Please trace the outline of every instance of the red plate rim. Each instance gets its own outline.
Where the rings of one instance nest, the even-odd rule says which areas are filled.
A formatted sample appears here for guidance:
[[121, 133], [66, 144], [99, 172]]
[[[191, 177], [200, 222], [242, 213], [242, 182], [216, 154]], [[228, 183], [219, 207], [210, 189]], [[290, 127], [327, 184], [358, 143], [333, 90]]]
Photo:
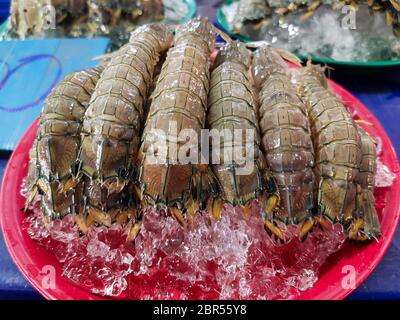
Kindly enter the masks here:
[[[38, 119], [27, 130], [14, 151], [6, 167], [0, 192], [0, 222], [5, 242], [11, 256], [18, 268], [31, 285], [41, 293], [46, 299], [60, 299], [97, 300], [106, 298], [87, 292], [61, 276], [61, 266], [54, 256], [34, 242], [20, 226], [24, 215], [21, 209], [25, 200], [19, 193], [22, 179], [26, 176], [27, 168], [28, 152], [31, 146], [37, 130]], [[395, 233], [400, 215], [400, 180], [398, 176], [389, 190], [391, 200], [386, 203], [382, 220], [382, 236], [379, 242], [373, 241], [367, 245], [359, 244], [346, 244], [346, 251], [334, 265], [330, 266], [321, 276], [312, 288], [300, 294], [297, 298], [301, 300], [310, 299], [326, 300], [331, 299], [337, 300], [345, 298], [367, 278], [378, 264], [386, 252]], [[360, 101], [339, 85], [330, 80], [331, 87], [348, 105], [352, 105], [357, 111], [361, 118], [370, 122], [372, 126], [366, 127], [367, 131], [371, 132], [380, 137], [385, 148], [381, 159], [394, 173], [399, 174], [400, 169], [395, 150], [386, 133], [378, 121]], [[342, 282], [345, 274], [343, 270], [343, 266], [353, 266], [356, 273], [356, 287], [343, 287]], [[54, 266], [56, 288], [49, 288], [44, 281], [48, 269], [42, 268], [49, 265]]]

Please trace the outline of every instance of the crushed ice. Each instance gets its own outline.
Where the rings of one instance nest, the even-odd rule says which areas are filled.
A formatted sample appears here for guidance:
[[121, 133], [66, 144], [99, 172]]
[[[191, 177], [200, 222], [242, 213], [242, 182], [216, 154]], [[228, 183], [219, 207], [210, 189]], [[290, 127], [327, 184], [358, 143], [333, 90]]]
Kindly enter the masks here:
[[[377, 162], [377, 172], [375, 182], [376, 187], [388, 187], [392, 185], [394, 181], [397, 177], [397, 174], [393, 173], [378, 157]], [[377, 143], [377, 152], [378, 156], [382, 154], [383, 150], [383, 145], [382, 140], [378, 137], [376, 137], [375, 140]]]
[[[284, 244], [277, 244], [264, 230], [260, 207], [257, 201], [253, 201], [251, 217], [245, 219], [239, 209], [224, 206], [221, 219], [217, 221], [212, 221], [208, 212], [198, 213], [184, 229], [171, 215], [164, 211], [158, 212], [152, 208], [145, 209], [143, 213], [143, 226], [134, 243], [126, 243], [126, 230], [116, 224], [109, 228], [102, 226], [91, 227], [87, 235], [81, 235], [71, 216], [67, 216], [62, 220], [48, 221], [43, 218], [40, 208], [40, 198], [36, 197], [23, 224], [30, 237], [51, 252], [62, 265], [62, 274], [76, 285], [95, 294], [128, 299], [294, 299], [302, 292], [312, 287], [318, 279], [320, 269], [331, 255], [340, 250], [346, 238], [341, 225], [333, 225], [331, 230], [313, 229], [309, 236], [302, 242], [297, 238], [297, 226], [281, 226], [288, 241]], [[386, 187], [392, 184], [396, 176], [379, 159], [378, 164], [377, 187]], [[377, 188], [375, 193], [376, 205], [380, 216], [385, 205], [385, 188]], [[21, 193], [26, 196], [26, 182], [24, 181]], [[378, 155], [382, 149], [378, 141]]]
[[52, 252], [62, 265], [62, 274], [79, 286], [96, 294], [107, 296], [117, 296], [122, 298], [141, 299], [257, 299], [292, 298], [311, 287], [318, 280], [318, 270], [328, 257], [340, 248], [345, 239], [341, 226], [335, 226], [331, 231], [323, 232], [317, 229], [302, 243], [296, 238], [296, 227], [287, 227], [286, 236], [290, 239], [286, 245], [276, 245], [264, 231], [262, 218], [259, 214], [259, 206], [255, 200], [253, 213], [249, 219], [245, 220], [239, 211], [225, 206], [220, 221], [212, 221], [206, 212], [197, 215], [185, 229], [172, 217], [162, 212], [149, 208], [144, 213], [143, 227], [134, 244], [127, 244], [123, 228], [117, 225], [110, 227], [93, 227], [87, 236], [80, 236], [72, 218], [68, 216], [61, 220], [46, 223], [43, 219], [37, 202], [33, 208], [33, 213], [27, 216], [24, 222], [24, 227], [32, 238]]
[[[372, 14], [367, 4], [359, 3], [358, 8], [355, 13], [355, 28], [346, 25], [346, 16], [340, 11], [333, 10], [330, 6], [321, 5], [309, 19], [302, 19], [305, 10], [290, 13], [284, 17], [274, 16], [268, 17], [266, 21], [272, 21], [259, 28], [251, 24], [245, 24], [241, 30], [240, 34], [254, 40], [265, 41], [278, 48], [283, 48], [292, 52], [306, 56], [310, 55], [322, 58], [328, 58], [340, 61], [357, 61], [361, 62], [387, 60], [400, 60], [400, 39], [393, 34], [393, 27], [387, 24], [384, 12], [376, 11]], [[244, 18], [238, 16], [238, 2], [234, 1], [221, 7], [222, 11], [231, 30], [233, 30], [237, 20]]]

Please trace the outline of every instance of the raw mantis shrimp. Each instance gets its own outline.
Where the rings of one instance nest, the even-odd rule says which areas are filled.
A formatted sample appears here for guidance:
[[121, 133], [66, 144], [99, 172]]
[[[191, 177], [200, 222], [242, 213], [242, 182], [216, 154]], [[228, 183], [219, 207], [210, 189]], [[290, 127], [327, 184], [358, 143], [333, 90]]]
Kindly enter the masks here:
[[73, 207], [76, 203], [74, 189], [77, 183], [76, 178], [76, 160], [79, 148], [83, 117], [88, 106], [91, 95], [103, 69], [102, 65], [97, 67], [73, 73], [64, 78], [52, 91], [48, 97], [42, 112], [36, 140], [30, 152], [30, 159], [28, 180], [29, 192], [27, 203], [31, 202], [37, 192], [42, 194], [42, 205], [45, 216], [52, 218], [60, 218], [75, 211]]
[[[213, 26], [204, 18], [198, 18], [190, 21], [186, 24], [177, 28], [174, 40], [174, 45], [168, 52], [152, 97], [152, 101], [142, 138], [142, 143], [137, 164], [139, 168], [138, 179], [143, 204], [147, 204], [170, 207], [172, 212], [181, 223], [185, 223], [184, 211], [188, 210], [190, 214], [194, 213], [210, 194], [215, 191], [214, 179], [207, 165], [192, 160], [195, 155], [185, 148], [185, 141], [178, 141], [171, 132], [175, 130], [177, 135], [189, 129], [200, 137], [200, 131], [205, 125], [207, 106], [207, 96], [209, 88], [209, 78], [210, 56], [214, 47], [215, 35]], [[199, 141], [192, 141], [191, 146], [195, 148], [199, 145]], [[186, 157], [187, 161], [180, 161], [180, 154]], [[158, 161], [153, 157], [158, 155]], [[159, 141], [166, 142], [159, 145]]]
[[266, 158], [267, 164], [270, 168], [277, 183], [279, 191], [280, 199], [277, 210], [267, 212], [266, 223], [266, 228], [282, 240], [284, 236], [275, 221], [279, 220], [287, 224], [294, 224], [303, 223], [300, 232], [300, 237], [304, 237], [308, 231], [314, 205], [314, 176], [313, 172], [314, 154], [307, 111], [305, 106], [297, 93], [296, 88], [291, 82], [287, 65], [276, 50], [267, 46], [263, 46], [254, 53], [253, 64], [254, 80], [259, 92], [261, 143]]
[[[219, 162], [213, 163], [212, 168], [221, 188], [221, 196], [224, 201], [234, 206], [238, 205], [243, 207], [244, 216], [248, 216], [251, 211], [251, 199], [260, 198], [266, 202], [263, 185], [269, 180], [268, 171], [265, 167], [264, 157], [259, 148], [260, 140], [258, 122], [258, 112], [250, 77], [251, 52], [241, 43], [231, 43], [221, 48], [217, 56], [211, 76], [211, 83], [209, 97], [209, 110], [207, 118], [207, 125], [209, 129], [216, 130], [217, 138], [211, 145], [213, 152], [219, 151], [221, 157]], [[213, 218], [218, 218], [221, 213], [222, 202], [215, 200], [213, 208]], [[240, 132], [239, 140], [235, 133]], [[238, 159], [237, 154], [244, 159]], [[240, 160], [245, 160], [241, 164]]]
[[323, 227], [328, 221], [342, 223], [349, 232], [349, 237], [356, 240], [363, 240], [378, 235], [379, 226], [376, 222], [373, 198], [371, 194], [373, 187], [372, 182], [376, 165], [370, 162], [371, 157], [375, 157], [374, 147], [364, 134], [360, 134], [360, 130], [343, 104], [328, 88], [327, 80], [324, 74], [324, 68], [308, 64], [302, 71], [299, 79], [298, 88], [308, 108], [313, 137], [315, 153], [315, 167], [314, 171], [318, 185], [318, 210], [319, 216], [315, 218]]
[[381, 233], [379, 219], [374, 205], [375, 203], [374, 192], [375, 182], [375, 178], [377, 167], [377, 154], [374, 140], [360, 127], [358, 129], [361, 140], [361, 155], [362, 153], [361, 163], [357, 180], [357, 197], [356, 206], [357, 208], [355, 212], [353, 225], [349, 232], [349, 238], [354, 240], [363, 241], [375, 238]]
[[100, 217], [96, 220], [109, 220], [105, 213], [113, 209], [114, 200], [110, 205], [109, 198], [113, 196], [118, 198], [118, 194], [125, 193], [132, 176], [134, 162], [136, 157], [149, 93], [149, 89], [152, 84], [154, 72], [160, 54], [171, 45], [172, 34], [167, 26], [159, 24], [151, 24], [137, 29], [132, 33], [129, 43], [113, 54], [103, 73], [92, 95], [83, 123], [81, 148], [78, 156], [79, 166], [79, 177], [88, 177], [91, 185], [90, 190], [97, 190], [88, 199], [89, 215]]
[[[142, 27], [132, 33], [129, 43], [116, 52], [103, 56], [103, 61], [98, 67], [74, 73], [68, 76], [55, 87], [47, 99], [42, 114], [36, 139], [30, 153], [27, 207], [37, 193], [41, 194], [43, 211], [46, 219], [57, 219], [73, 213], [80, 230], [85, 233], [94, 224], [110, 226], [115, 222], [130, 227], [128, 239], [133, 239], [139, 232], [144, 211], [138, 211], [148, 205], [167, 210], [183, 225], [197, 212], [209, 206], [214, 220], [220, 217], [224, 203], [240, 207], [245, 217], [250, 215], [254, 198], [260, 201], [265, 218], [265, 229], [276, 238], [286, 241], [283, 224], [298, 224], [301, 239], [316, 225], [326, 227], [338, 222], [345, 227], [350, 239], [364, 241], [379, 236], [380, 228], [373, 195], [376, 169], [376, 153], [374, 141], [355, 122], [339, 98], [330, 92], [323, 68], [309, 64], [298, 71], [297, 84], [292, 83], [284, 59], [297, 63], [293, 56], [284, 51], [263, 46], [252, 54], [243, 44], [231, 40], [218, 51], [210, 73], [216, 30], [206, 19], [197, 18], [177, 28], [175, 35], [166, 25], [154, 24]], [[203, 160], [203, 129], [211, 129], [207, 141], [211, 138], [211, 158]]]

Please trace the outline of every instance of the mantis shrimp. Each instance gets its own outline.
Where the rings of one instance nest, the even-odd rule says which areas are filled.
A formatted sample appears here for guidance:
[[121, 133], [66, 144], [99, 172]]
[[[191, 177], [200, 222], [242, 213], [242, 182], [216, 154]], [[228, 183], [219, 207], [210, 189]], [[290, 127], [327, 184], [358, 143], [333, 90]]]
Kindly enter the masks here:
[[[251, 53], [244, 45], [236, 42], [226, 45], [220, 49], [214, 64], [211, 76], [211, 87], [209, 95], [209, 110], [207, 118], [207, 127], [212, 130], [217, 130], [217, 139], [213, 140], [212, 147], [213, 151], [219, 151], [223, 155], [219, 162], [213, 162], [212, 169], [219, 182], [222, 199], [232, 205], [238, 205], [243, 207], [244, 216], [248, 216], [251, 211], [251, 200], [263, 196], [263, 181], [269, 179], [263, 155], [259, 148], [260, 141], [258, 121], [257, 122], [258, 112], [250, 77]], [[222, 202], [215, 199], [213, 207], [213, 218], [218, 218], [221, 212]], [[237, 155], [243, 156], [245, 154], [243, 165], [237, 160]], [[240, 130], [240, 140], [236, 139], [236, 130]], [[248, 132], [252, 133], [249, 137]]]
[[45, 216], [55, 219], [74, 212], [73, 208], [75, 197], [74, 189], [76, 185], [76, 158], [78, 154], [83, 117], [88, 105], [92, 93], [103, 69], [103, 65], [93, 68], [73, 73], [65, 77], [52, 91], [48, 97], [41, 115], [37, 136], [30, 153], [29, 172], [28, 176], [29, 194], [27, 204], [32, 201], [37, 192], [42, 193], [42, 205]]
[[276, 210], [267, 211], [266, 224], [266, 229], [284, 241], [283, 233], [276, 224], [277, 219], [285, 223], [296, 224], [303, 222], [300, 232], [300, 237], [304, 237], [309, 230], [314, 202], [314, 176], [313, 172], [314, 154], [307, 111], [288, 75], [288, 68], [278, 51], [267, 46], [263, 46], [254, 53], [252, 69], [256, 86], [259, 91], [261, 143], [267, 162], [278, 185], [280, 200]]
[[361, 163], [357, 180], [358, 185], [357, 186], [356, 210], [354, 216], [354, 222], [349, 232], [349, 238], [360, 241], [368, 240], [372, 238], [376, 238], [381, 233], [379, 219], [374, 205], [375, 201], [374, 194], [375, 178], [377, 167], [376, 159], [377, 157], [375, 143], [373, 139], [361, 128], [359, 126], [358, 130], [361, 140], [361, 155], [362, 153]]
[[82, 142], [78, 158], [79, 165], [78, 176], [89, 179], [90, 189], [93, 193], [88, 198], [89, 216], [96, 217], [97, 222], [109, 221], [109, 217], [106, 213], [114, 208], [115, 201], [109, 202], [111, 196], [117, 199], [120, 194], [127, 193], [128, 184], [132, 176], [133, 166], [136, 156], [145, 113], [145, 108], [159, 55], [171, 45], [172, 39], [172, 33], [167, 26], [160, 24], [152, 24], [136, 29], [131, 35], [130, 42], [113, 54], [105, 69], [93, 93], [83, 121]]
[[364, 240], [377, 235], [379, 229], [372, 195], [375, 166], [371, 159], [376, 156], [373, 144], [355, 123], [350, 114], [339, 98], [329, 90], [326, 78], [324, 74], [324, 68], [309, 63], [301, 72], [298, 84], [298, 89], [308, 108], [313, 137], [316, 164], [314, 171], [318, 184], [318, 207], [319, 215], [316, 219], [323, 226], [329, 221], [342, 223], [349, 231], [349, 237], [356, 240]]
[[143, 205], [147, 204], [170, 207], [172, 213], [181, 223], [185, 223], [184, 211], [188, 210], [190, 214], [194, 213], [210, 194], [216, 190], [213, 174], [206, 164], [199, 163], [198, 157], [193, 161], [195, 153], [190, 150], [198, 150], [199, 141], [189, 141], [191, 149], [187, 147], [186, 141], [179, 140], [177, 135], [189, 130], [195, 136], [200, 137], [200, 131], [205, 125], [207, 106], [207, 96], [209, 88], [209, 78], [210, 56], [214, 47], [215, 35], [213, 27], [206, 18], [196, 18], [177, 28], [174, 40], [174, 46], [169, 50], [154, 91], [152, 95], [152, 101], [142, 138], [142, 143], [137, 163], [139, 168], [138, 175], [138, 181]]

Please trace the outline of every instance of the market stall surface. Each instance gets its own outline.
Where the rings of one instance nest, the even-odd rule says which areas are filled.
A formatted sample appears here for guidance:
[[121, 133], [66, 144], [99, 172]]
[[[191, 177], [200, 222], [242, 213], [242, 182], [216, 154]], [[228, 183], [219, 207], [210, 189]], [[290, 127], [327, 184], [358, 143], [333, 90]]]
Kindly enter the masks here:
[[[350, 75], [332, 72], [332, 78], [351, 92], [368, 108], [381, 123], [383, 127], [388, 134], [398, 154], [400, 154], [400, 132], [398, 128], [398, 122], [400, 118], [400, 81], [399, 70], [387, 70], [383, 73], [366, 75]], [[348, 299], [400, 299], [400, 256], [400, 233], [398, 229], [390, 247], [384, 258], [372, 274]], [[0, 299], [42, 299], [41, 295], [33, 289], [20, 273], [8, 253], [2, 237], [0, 235]], [[216, 10], [215, 1], [200, 0], [198, 4], [198, 14], [215, 17]], [[11, 153], [0, 151], [0, 179]]]

